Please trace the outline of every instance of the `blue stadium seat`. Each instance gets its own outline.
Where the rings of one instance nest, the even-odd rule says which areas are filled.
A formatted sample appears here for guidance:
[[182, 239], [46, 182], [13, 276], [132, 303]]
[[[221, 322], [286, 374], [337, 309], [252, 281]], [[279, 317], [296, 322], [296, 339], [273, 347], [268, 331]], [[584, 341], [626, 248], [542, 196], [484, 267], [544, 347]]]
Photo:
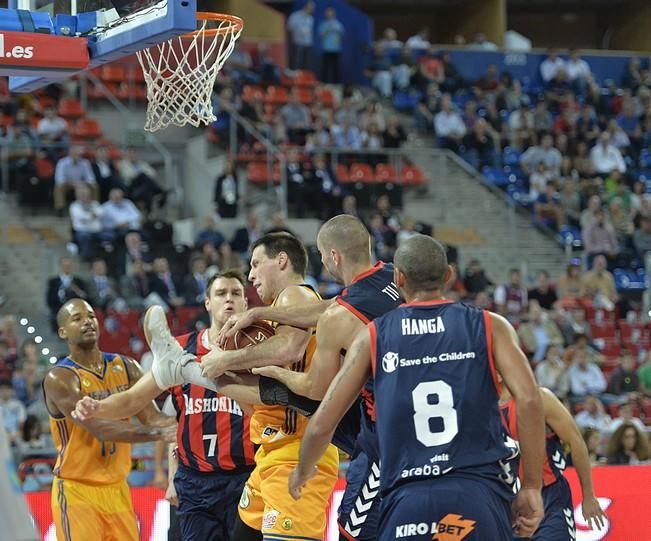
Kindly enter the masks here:
[[483, 181], [489, 184], [502, 187], [507, 186], [511, 181], [511, 176], [507, 172], [500, 168], [489, 167], [487, 166], [482, 168]]
[[409, 111], [413, 110], [421, 99], [421, 93], [413, 91], [410, 92], [400, 91], [395, 93], [393, 97], [393, 105], [396, 109], [405, 111]]
[[651, 151], [647, 150], [643, 150], [640, 154], [639, 161], [640, 166], [644, 169], [651, 169]]
[[634, 290], [642, 290], [646, 288], [646, 274], [644, 270], [634, 271], [626, 269], [615, 269], [614, 274], [615, 283], [617, 290], [625, 290], [629, 291]]
[[520, 158], [522, 154], [522, 152], [518, 150], [511, 147], [505, 147], [503, 151], [503, 161], [504, 165], [509, 166], [515, 166], [519, 165]]
[[532, 207], [532, 202], [529, 197], [529, 194], [527, 190], [521, 186], [517, 184], [510, 184], [507, 189], [507, 197], [513, 201], [516, 204], [523, 207], [528, 208]]
[[560, 228], [557, 236], [557, 240], [561, 245], [566, 246], [570, 246], [573, 250], [577, 250], [582, 248], [582, 242], [581, 233], [579, 229], [575, 227], [569, 226], [564, 226]]

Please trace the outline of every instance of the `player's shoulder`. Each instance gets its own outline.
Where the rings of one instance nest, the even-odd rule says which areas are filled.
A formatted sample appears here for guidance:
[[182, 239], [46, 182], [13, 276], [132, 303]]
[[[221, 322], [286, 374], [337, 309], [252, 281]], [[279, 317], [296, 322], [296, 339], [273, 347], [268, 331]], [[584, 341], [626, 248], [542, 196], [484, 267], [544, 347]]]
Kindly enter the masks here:
[[341, 328], [346, 327], [352, 324], [356, 324], [360, 322], [359, 318], [352, 313], [348, 308], [338, 302], [330, 304], [320, 317], [318, 323], [318, 328], [327, 328], [329, 329], [338, 327]]
[[321, 300], [319, 294], [309, 286], [305, 284], [294, 284], [285, 288], [278, 296], [274, 304], [277, 306], [289, 306], [303, 303], [304, 302], [316, 302]]

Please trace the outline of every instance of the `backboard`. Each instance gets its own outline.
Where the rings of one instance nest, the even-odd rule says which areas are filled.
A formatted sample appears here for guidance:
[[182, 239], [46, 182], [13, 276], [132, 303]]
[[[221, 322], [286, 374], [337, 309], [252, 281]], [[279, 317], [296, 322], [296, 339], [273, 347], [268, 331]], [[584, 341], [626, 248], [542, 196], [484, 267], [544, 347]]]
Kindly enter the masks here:
[[8, 9], [0, 9], [0, 74], [10, 76], [9, 81], [10, 90], [14, 92], [29, 92], [54, 82], [60, 81], [83, 69], [90, 69], [132, 54], [182, 34], [194, 31], [197, 27], [196, 14], [196, 0], [10, 0]]

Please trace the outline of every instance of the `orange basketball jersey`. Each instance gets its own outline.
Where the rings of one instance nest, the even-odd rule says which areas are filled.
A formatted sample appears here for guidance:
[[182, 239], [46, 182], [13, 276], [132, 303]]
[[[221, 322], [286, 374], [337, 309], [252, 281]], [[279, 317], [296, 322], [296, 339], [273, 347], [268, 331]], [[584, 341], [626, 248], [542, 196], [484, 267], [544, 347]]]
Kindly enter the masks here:
[[[94, 485], [107, 485], [124, 481], [131, 470], [131, 447], [129, 443], [101, 442], [78, 424], [63, 416], [50, 414], [50, 423], [52, 436], [58, 452], [54, 473], [60, 479], [77, 481]], [[103, 353], [103, 372], [99, 374], [82, 367], [67, 357], [59, 361], [54, 367], [68, 369], [75, 373], [79, 380], [82, 393], [98, 400], [105, 398], [112, 394], [124, 391], [130, 387], [126, 364], [120, 355]]]
[[[303, 434], [309, 419], [299, 414], [291, 408], [279, 406], [256, 405], [250, 423], [250, 436], [252, 441], [257, 444], [269, 444], [282, 441], [292, 437], [300, 438]], [[309, 370], [310, 364], [316, 348], [316, 341], [315, 330], [311, 329], [312, 334], [303, 357], [300, 361], [294, 363], [288, 368], [297, 372], [304, 372]], [[316, 298], [321, 299], [320, 295], [308, 285], [301, 285], [310, 291]], [[275, 328], [277, 323], [270, 322]], [[277, 303], [274, 301], [273, 306]]]

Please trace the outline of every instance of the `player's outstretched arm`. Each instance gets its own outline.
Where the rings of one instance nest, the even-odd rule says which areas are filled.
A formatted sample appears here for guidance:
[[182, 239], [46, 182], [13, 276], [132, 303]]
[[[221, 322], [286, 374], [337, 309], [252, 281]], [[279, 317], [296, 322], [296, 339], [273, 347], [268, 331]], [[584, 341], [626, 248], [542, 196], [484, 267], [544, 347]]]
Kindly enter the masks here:
[[314, 400], [320, 400], [324, 397], [328, 387], [341, 366], [341, 351], [348, 349], [358, 331], [364, 327], [360, 320], [346, 309], [337, 304], [330, 306], [319, 319], [316, 329], [317, 346], [308, 372], [297, 372], [276, 366], [269, 366], [252, 369], [253, 373], [276, 379], [285, 385], [295, 394]]
[[[70, 415], [77, 420], [84, 421], [92, 418], [116, 420], [128, 418], [136, 415], [149, 406], [155, 398], [161, 394], [161, 390], [156, 384], [152, 374], [149, 372], [137, 380], [135, 384], [127, 390], [119, 393], [113, 394], [102, 400], [96, 400], [86, 396], [79, 400]], [[169, 417], [167, 417], [167, 424], [169, 424]]]
[[334, 299], [329, 299], [307, 304], [303, 306], [262, 306], [252, 308], [242, 313], [233, 315], [226, 321], [219, 334], [219, 343], [222, 347], [226, 340], [234, 335], [239, 331], [251, 325], [256, 321], [272, 321], [282, 325], [288, 325], [306, 329], [315, 327], [320, 317], [325, 311], [334, 301]]
[[544, 515], [541, 493], [545, 435], [543, 406], [538, 387], [528, 361], [519, 346], [517, 335], [512, 326], [501, 316], [490, 312], [487, 321], [491, 328], [492, 352], [496, 368], [502, 376], [507, 387], [515, 401], [518, 413], [517, 420], [517, 429], [520, 442], [523, 470], [522, 487], [513, 505], [518, 536], [529, 537], [533, 535]]
[[584, 517], [591, 528], [602, 528], [605, 524], [605, 514], [595, 497], [591, 473], [591, 465], [588, 450], [581, 434], [572, 416], [554, 394], [546, 388], [540, 388], [541, 396], [543, 403], [546, 423], [550, 426], [563, 442], [570, 446], [573, 463], [577, 471], [582, 489], [582, 510]]
[[162, 440], [171, 442], [176, 440], [176, 426], [161, 427], [134, 424], [127, 422], [93, 418], [84, 420], [73, 417], [72, 413], [75, 409], [76, 405], [84, 396], [82, 392], [79, 377], [71, 371], [64, 368], [54, 368], [45, 376], [44, 385], [47, 404], [51, 410], [53, 405], [64, 416], [71, 419], [89, 432], [99, 441], [118, 442], [140, 442]]
[[[202, 357], [201, 366], [204, 377], [215, 379], [228, 371], [233, 372], [241, 371], [272, 364], [280, 366], [284, 366], [300, 360], [304, 354], [311, 335], [311, 331], [285, 325], [277, 327], [275, 335], [258, 344], [238, 350], [230, 351], [225, 351], [214, 349]], [[280, 307], [292, 307], [303, 306], [313, 303], [320, 303], [321, 301], [303, 287], [296, 286], [287, 288], [278, 298], [276, 305]]]
[[332, 381], [324, 398], [316, 412], [309, 422], [301, 444], [299, 464], [292, 473], [289, 480], [289, 489], [292, 496], [296, 499], [300, 498], [301, 489], [313, 474], [316, 465], [325, 452], [332, 439], [333, 435], [338, 424], [359, 395], [371, 372], [371, 337], [368, 329], [364, 328], [358, 333], [345, 358], [343, 366]]

